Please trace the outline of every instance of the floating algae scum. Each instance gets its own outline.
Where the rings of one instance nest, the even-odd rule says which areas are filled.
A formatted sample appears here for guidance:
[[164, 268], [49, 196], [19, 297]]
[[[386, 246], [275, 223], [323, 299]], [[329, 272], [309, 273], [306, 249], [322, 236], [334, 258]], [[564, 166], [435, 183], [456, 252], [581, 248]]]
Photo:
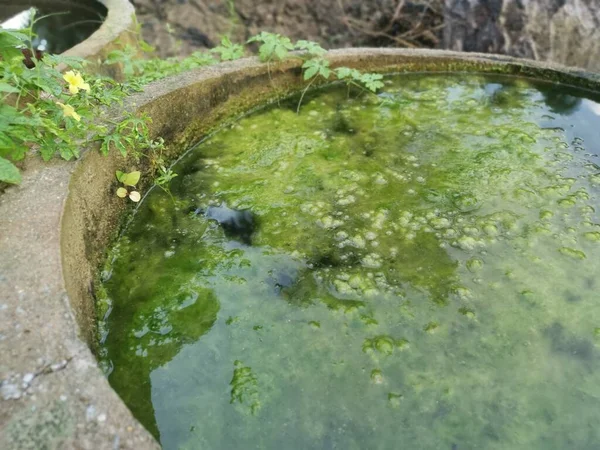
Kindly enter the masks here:
[[[111, 383], [135, 415], [167, 448], [517, 449], [597, 448], [600, 442], [600, 371], [598, 283], [600, 248], [598, 134], [600, 107], [585, 92], [508, 77], [420, 74], [390, 77], [380, 96], [349, 94], [339, 85], [313, 94], [295, 114], [296, 99], [257, 111], [207, 138], [178, 162], [170, 195], [156, 188], [148, 195], [111, 253], [101, 277], [100, 359]], [[246, 211], [242, 234], [206, 213], [212, 209], [223, 212]]]

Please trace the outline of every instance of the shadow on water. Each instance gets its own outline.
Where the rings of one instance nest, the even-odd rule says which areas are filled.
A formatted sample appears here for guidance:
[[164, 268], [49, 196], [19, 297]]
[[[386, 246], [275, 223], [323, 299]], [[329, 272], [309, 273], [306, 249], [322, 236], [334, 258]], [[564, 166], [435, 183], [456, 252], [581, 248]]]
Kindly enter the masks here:
[[581, 103], [582, 99], [580, 98], [564, 92], [564, 90], [557, 88], [548, 88], [542, 92], [546, 104], [552, 112], [567, 115], [571, 114], [578, 108]]
[[[139, 288], [129, 293], [130, 302], [123, 304], [119, 302], [111, 313], [111, 321], [115, 331], [111, 332], [107, 344], [111, 354], [114, 368], [108, 379], [135, 415], [154, 436], [160, 440], [160, 434], [157, 424], [152, 398], [151, 374], [154, 370], [167, 364], [179, 353], [183, 346], [193, 343], [210, 330], [216, 320], [219, 309], [219, 302], [212, 290], [198, 287], [182, 288], [175, 296], [170, 292], [161, 292], [161, 286], [172, 286], [172, 277], [166, 276], [146, 280]], [[137, 356], [134, 363], [131, 358], [134, 354]]]

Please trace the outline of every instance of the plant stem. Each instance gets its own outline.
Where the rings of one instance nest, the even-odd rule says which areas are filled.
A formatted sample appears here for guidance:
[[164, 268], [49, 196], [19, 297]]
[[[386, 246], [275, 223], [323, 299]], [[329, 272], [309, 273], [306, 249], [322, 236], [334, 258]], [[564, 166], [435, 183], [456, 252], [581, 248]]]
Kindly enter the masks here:
[[299, 114], [300, 108], [304, 97], [307, 91], [315, 80], [316, 80], [317, 77], [316, 76], [311, 79], [311, 80], [304, 90], [303, 90], [298, 104], [296, 113]]

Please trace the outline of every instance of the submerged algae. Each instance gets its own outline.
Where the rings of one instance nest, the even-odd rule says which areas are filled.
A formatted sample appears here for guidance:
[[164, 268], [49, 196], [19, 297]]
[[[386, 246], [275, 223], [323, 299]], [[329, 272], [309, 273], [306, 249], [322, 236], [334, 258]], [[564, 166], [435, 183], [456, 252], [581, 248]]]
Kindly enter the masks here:
[[[600, 107], [581, 95], [562, 109], [554, 86], [534, 85], [522, 80], [440, 76], [405, 76], [389, 81], [383, 95], [348, 97], [345, 88], [312, 95], [297, 116], [291, 103], [254, 114], [205, 141], [180, 162], [180, 176], [171, 183], [174, 201], [160, 191], [151, 192], [116, 248], [111, 269], [103, 280], [112, 310], [106, 319], [102, 355], [112, 384], [140, 420], [160, 439], [165, 448], [396, 448], [399, 441], [409, 448], [596, 448], [600, 443], [600, 431], [585, 425], [600, 420], [600, 355], [596, 346], [600, 309], [596, 304], [595, 281], [599, 263], [596, 173], [600, 171], [595, 149]], [[224, 206], [253, 214], [252, 234], [238, 240], [217, 220], [191, 212]]]

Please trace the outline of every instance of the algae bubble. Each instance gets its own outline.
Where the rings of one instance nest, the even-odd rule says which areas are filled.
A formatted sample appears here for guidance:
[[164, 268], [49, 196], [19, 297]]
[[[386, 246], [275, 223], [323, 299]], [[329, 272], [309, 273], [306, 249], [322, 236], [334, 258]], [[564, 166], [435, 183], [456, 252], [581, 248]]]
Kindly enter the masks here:
[[600, 443], [600, 306], [597, 292], [600, 257], [599, 178], [600, 106], [589, 93], [520, 79], [469, 75], [409, 75], [389, 78], [382, 93], [376, 96], [334, 86], [308, 95], [298, 115], [295, 99], [262, 109], [209, 136], [179, 162], [171, 186], [172, 197], [157, 189], [149, 193], [109, 255], [99, 283], [99, 357], [111, 384], [139, 420], [158, 438], [165, 449], [326, 449], [446, 449], [599, 449]]

